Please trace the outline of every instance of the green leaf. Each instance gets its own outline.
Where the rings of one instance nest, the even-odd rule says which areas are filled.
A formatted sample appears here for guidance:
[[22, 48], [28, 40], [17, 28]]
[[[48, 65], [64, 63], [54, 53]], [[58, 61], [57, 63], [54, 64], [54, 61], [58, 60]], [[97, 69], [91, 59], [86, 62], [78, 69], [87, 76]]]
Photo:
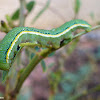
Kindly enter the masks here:
[[83, 78], [88, 76], [92, 71], [91, 66], [88, 64], [83, 65], [78, 71], [78, 75], [79, 73], [78, 77], [79, 75], [82, 79], [83, 76]]
[[27, 5], [27, 7], [26, 7], [29, 13], [30, 12], [31, 12], [35, 4], [35, 1], [30, 1]]
[[55, 52], [53, 52], [49, 54], [48, 57], [51, 57], [55, 55]]
[[48, 66], [48, 68], [50, 68], [54, 66], [56, 64], [54, 63], [50, 63]]
[[39, 51], [40, 49], [37, 45], [35, 48], [36, 51]]
[[57, 93], [54, 97], [54, 99], [49, 99], [52, 100], [69, 100], [66, 98], [67, 94], [63, 93]]
[[98, 61], [100, 58], [100, 46], [99, 48], [98, 46], [97, 51], [94, 56], [95, 56], [95, 57]]
[[[35, 1], [29, 1], [31, 2], [27, 3], [26, 8], [28, 11], [29, 14], [33, 8], [35, 4]], [[13, 19], [11, 20], [18, 20], [19, 18], [19, 16], [20, 12], [19, 7], [13, 14], [11, 18]]]
[[32, 24], [43, 14], [46, 9], [47, 11], [47, 7], [48, 8], [50, 4], [50, 0], [48, 0], [46, 4], [43, 8], [41, 11], [40, 9], [40, 11], [35, 17], [32, 22]]
[[81, 0], [75, 0], [75, 5], [74, 10], [75, 14], [79, 14], [78, 13], [80, 9], [81, 4]]
[[46, 70], [46, 65], [44, 60], [42, 60], [41, 63], [42, 68], [45, 73]]
[[19, 17], [19, 12], [20, 12], [18, 8], [13, 14], [11, 18], [13, 19], [11, 20], [17, 20]]
[[68, 94], [70, 94], [73, 90], [73, 85], [71, 83], [63, 82], [65, 83], [61, 84], [61, 86], [63, 90], [64, 91]]
[[3, 71], [2, 80], [2, 82], [5, 82], [6, 79], [8, 74], [8, 71]]
[[13, 21], [11, 17], [12, 16], [6, 15], [6, 19], [8, 23], [8, 25], [12, 28], [14, 28], [15, 27], [13, 23]]

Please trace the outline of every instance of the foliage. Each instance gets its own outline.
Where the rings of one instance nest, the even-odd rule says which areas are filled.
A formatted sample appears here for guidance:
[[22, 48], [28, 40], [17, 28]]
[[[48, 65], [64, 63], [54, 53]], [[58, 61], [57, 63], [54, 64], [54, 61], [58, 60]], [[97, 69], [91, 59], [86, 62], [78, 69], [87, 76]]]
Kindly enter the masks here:
[[80, 10], [81, 4], [81, 0], [75, 0], [74, 11], [75, 15], [75, 19], [76, 19]]
[[[23, 62], [21, 59], [21, 52], [18, 56], [15, 63], [14, 62], [13, 69], [12, 67], [5, 83], [6, 84], [5, 89], [5, 98], [10, 98], [10, 100], [13, 100], [14, 96], [16, 99], [16, 96], [18, 93], [17, 100], [28, 100], [32, 96], [32, 92], [31, 88], [26, 87], [22, 89], [20, 93], [19, 92], [25, 80], [30, 74], [32, 70], [34, 70], [35, 67], [37, 63], [41, 62], [41, 65], [44, 72], [48, 71], [49, 69], [49, 74], [47, 75], [50, 87], [50, 89], [49, 100], [78, 100], [82, 95], [87, 94], [89, 93], [87, 88], [85, 84], [87, 83], [87, 79], [89, 79], [90, 78], [92, 73], [93, 73], [93, 65], [96, 66], [96, 62], [99, 58], [100, 60], [100, 47], [98, 47], [97, 52], [93, 55], [90, 54], [88, 58], [89, 58], [89, 61], [86, 62], [86, 64], [81, 65], [77, 71], [73, 72], [66, 71], [65, 68], [66, 66], [64, 65], [66, 61], [71, 55], [75, 50], [79, 41], [79, 38], [74, 37], [77, 38], [71, 43], [69, 48], [65, 47], [61, 52], [59, 50], [59, 54], [56, 54], [55, 51], [57, 50], [51, 49], [49, 50], [45, 48], [34, 47], [36, 48], [25, 47], [25, 48], [24, 52], [29, 63], [30, 64], [26, 67], [22, 67], [22, 66], [26, 66], [25, 61]], [[13, 28], [22, 24], [23, 27], [25, 23], [24, 23], [29, 14], [30, 14], [35, 7], [36, 3], [37, 2], [32, 0], [29, 2], [24, 1], [26, 0], [22, 0], [26, 4], [19, 8], [11, 15], [12, 16], [6, 15], [6, 21], [8, 22], [2, 21], [1, 20], [1, 24], [0, 31], [2, 31], [6, 33]], [[47, 0], [46, 4], [44, 6], [35, 17], [32, 21], [32, 23], [36, 22], [37, 20], [48, 8], [50, 6], [51, 0]], [[81, 6], [81, 0], [75, 0], [74, 10], [75, 16], [74, 14], [74, 19], [76, 19], [80, 10]], [[46, 57], [52, 57], [55, 55], [58, 61], [59, 62], [55, 65], [55, 63], [50, 63], [52, 64], [47, 65], [44, 59]], [[54, 71], [50, 70], [51, 67], [54, 67], [52, 66], [57, 66], [56, 71]], [[91, 90], [95, 91], [94, 92], [98, 90], [99, 91], [100, 90], [98, 87]], [[94, 20], [94, 15], [92, 12], [90, 15], [93, 20]], [[19, 23], [20, 24], [15, 25], [16, 19]], [[82, 32], [84, 33], [80, 33], [79, 36], [86, 33], [87, 32]], [[21, 13], [21, 11], [26, 11], [25, 13]], [[31, 65], [30, 69], [27, 68]], [[24, 20], [22, 23], [21, 20], [24, 19]], [[23, 5], [23, 2], [19, 2], [22, 3]], [[77, 34], [77, 32], [74, 33]], [[29, 72], [26, 71], [29, 70]], [[25, 73], [26, 76], [24, 76]], [[70, 42], [69, 40], [68, 43]], [[42, 56], [43, 58], [40, 57]], [[1, 92], [0, 94], [1, 96]]]
[[75, 4], [74, 11], [77, 15], [80, 9], [81, 4], [81, 0], [75, 0]]
[[60, 81], [61, 91], [58, 91], [55, 96], [54, 98], [56, 98], [53, 100], [73, 100], [70, 98], [73, 98], [78, 95], [79, 95], [79, 90], [80, 92], [80, 94], [84, 92], [85, 91], [86, 91], [85, 85], [82, 84], [86, 83], [86, 79], [88, 79], [90, 74], [92, 71], [91, 72], [91, 67], [87, 65], [83, 65], [85, 66], [80, 67], [77, 72], [73, 73], [69, 72], [64, 73], [62, 76]]
[[[30, 2], [26, 4], [26, 8], [28, 12], [28, 14], [31, 12], [35, 5], [35, 1], [30, 1]], [[14, 20], [18, 20], [19, 18], [20, 13], [20, 9], [18, 9], [12, 14], [11, 19]]]
[[40, 10], [40, 11], [35, 17], [32, 22], [33, 23], [43, 14], [46, 9], [47, 11], [47, 7], [48, 8], [50, 4], [50, 0], [48, 0], [46, 4], [43, 9]]

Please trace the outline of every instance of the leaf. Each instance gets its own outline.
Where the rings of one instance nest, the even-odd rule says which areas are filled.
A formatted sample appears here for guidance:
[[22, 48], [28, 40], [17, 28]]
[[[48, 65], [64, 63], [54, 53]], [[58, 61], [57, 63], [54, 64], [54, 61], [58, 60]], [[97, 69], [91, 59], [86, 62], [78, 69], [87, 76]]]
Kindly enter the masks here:
[[48, 0], [46, 4], [42, 10], [40, 10], [40, 11], [35, 17], [32, 22], [32, 24], [43, 14], [46, 9], [47, 11], [47, 7], [48, 8], [50, 4], [50, 0]]
[[78, 77], [79, 75], [82, 79], [83, 76], [83, 78], [88, 76], [92, 71], [91, 66], [88, 64], [83, 65], [78, 71], [78, 75], [79, 73]]
[[11, 18], [13, 19], [11, 20], [15, 20], [19, 19], [19, 12], [20, 12], [18, 8], [13, 14]]
[[[26, 8], [28, 11], [29, 14], [32, 10], [35, 4], [35, 1], [29, 1], [31, 2], [27, 3]], [[13, 19], [11, 20], [18, 20], [19, 18], [19, 16], [20, 12], [19, 7], [13, 14], [11, 18]]]
[[35, 4], [35, 1], [30, 1], [27, 5], [27, 7], [26, 7], [29, 13], [30, 12], [31, 12]]
[[12, 16], [6, 15], [6, 19], [8, 23], [8, 25], [12, 28], [14, 28], [15, 27], [13, 23], [13, 21], [11, 17]]
[[46, 65], [44, 59], [43, 61], [42, 59], [41, 64], [43, 71], [44, 73], [46, 70]]
[[79, 14], [78, 13], [80, 9], [81, 4], [81, 0], [75, 0], [75, 5], [74, 10], [75, 14]]
[[51, 57], [55, 55], [55, 52], [53, 52], [49, 54], [48, 57]]
[[65, 93], [70, 94], [73, 90], [73, 85], [66, 82], [65, 81], [62, 85], [61, 83], [61, 86], [64, 92], [67, 92]]
[[100, 46], [99, 48], [98, 46], [97, 51], [95, 54], [95, 57], [98, 61], [100, 58]]
[[8, 74], [8, 71], [3, 71], [2, 80], [2, 82], [5, 82], [6, 79]]
[[37, 45], [35, 48], [36, 51], [39, 51], [40, 49]]
[[[53, 100], [69, 100], [66, 98], [67, 94], [63, 93], [57, 93], [54, 97], [54, 99]], [[53, 99], [49, 99], [51, 100]]]
[[48, 66], [48, 68], [50, 68], [54, 66], [56, 64], [54, 63], [50, 63]]
[[64, 82], [66, 82], [69, 83], [67, 82], [72, 83], [76, 83], [78, 81], [78, 77], [77, 74], [72, 73], [68, 72], [66, 72], [66, 74], [65, 72], [61, 81]]
[[7, 34], [10, 30], [6, 22], [2, 20], [1, 21], [1, 29], [3, 29]]

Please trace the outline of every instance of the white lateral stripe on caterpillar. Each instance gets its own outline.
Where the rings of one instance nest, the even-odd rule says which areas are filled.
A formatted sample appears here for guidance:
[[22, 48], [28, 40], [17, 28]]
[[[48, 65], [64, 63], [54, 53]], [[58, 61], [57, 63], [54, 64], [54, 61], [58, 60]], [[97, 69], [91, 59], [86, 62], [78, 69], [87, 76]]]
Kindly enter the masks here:
[[54, 38], [59, 37], [62, 35], [66, 34], [66, 32], [68, 32], [72, 29], [78, 26], [89, 27], [91, 26], [84, 24], [75, 24], [73, 25], [67, 29], [60, 33], [56, 35], [47, 34], [43, 34], [39, 32], [27, 31], [23, 31], [18, 34], [15, 39], [12, 43], [10, 47], [7, 52], [6, 58], [6, 62], [9, 63], [9, 56], [13, 47], [20, 37], [21, 35], [26, 34], [32, 34], [39, 35], [45, 37], [50, 37]]

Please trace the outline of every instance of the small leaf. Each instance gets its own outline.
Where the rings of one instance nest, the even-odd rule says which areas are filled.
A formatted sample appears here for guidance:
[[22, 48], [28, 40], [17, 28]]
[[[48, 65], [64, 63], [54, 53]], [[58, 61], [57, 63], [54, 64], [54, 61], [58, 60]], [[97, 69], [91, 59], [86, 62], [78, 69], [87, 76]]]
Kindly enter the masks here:
[[48, 57], [51, 57], [55, 55], [55, 52], [53, 52], [49, 54]]
[[35, 17], [33, 20], [32, 24], [43, 14], [46, 9], [47, 11], [47, 7], [48, 8], [50, 4], [50, 0], [48, 0], [46, 4], [42, 10], [40, 10], [40, 11]]
[[48, 66], [48, 68], [50, 68], [54, 66], [56, 64], [54, 63], [50, 63]]
[[26, 7], [28, 11], [28, 12], [32, 12], [31, 11], [33, 8], [35, 4], [35, 1], [30, 1], [27, 5], [27, 7]]
[[3, 71], [2, 80], [2, 82], [5, 82], [6, 79], [8, 74], [8, 71]]
[[39, 51], [40, 49], [37, 45], [35, 48], [36, 51]]
[[15, 27], [13, 23], [13, 21], [11, 17], [12, 16], [6, 15], [6, 19], [8, 23], [8, 25], [12, 28], [14, 28]]
[[[55, 95], [53, 100], [69, 100], [66, 98], [67, 97], [67, 94], [64, 93], [58, 93]], [[51, 100], [52, 100], [52, 99]]]
[[65, 83], [61, 84], [61, 86], [63, 90], [64, 91], [68, 93], [66, 94], [70, 94], [73, 90], [73, 87], [71, 83], [63, 82]]
[[19, 17], [19, 12], [20, 12], [18, 8], [13, 14], [11, 18], [13, 19], [11, 20], [17, 20]]
[[30, 58], [32, 59], [35, 55], [36, 54], [32, 53], [31, 54]]
[[78, 13], [80, 9], [81, 4], [81, 0], [75, 0], [75, 7], [74, 8], [75, 14], [79, 14]]
[[46, 70], [46, 65], [44, 59], [43, 61], [42, 59], [41, 64], [43, 71], [44, 73]]
[[7, 34], [10, 30], [6, 22], [2, 20], [1, 21], [1, 29], [2, 27]]
[[78, 73], [81, 78], [84, 77], [88, 76], [90, 73], [91, 72], [92, 72], [91, 66], [88, 64], [86, 64], [81, 67], [80, 68], [78, 71]]
[[[33, 8], [35, 4], [35, 1], [29, 1], [31, 2], [27, 3], [26, 7], [28, 11], [29, 14]], [[19, 7], [13, 14], [11, 18], [13, 19], [11, 20], [18, 20], [19, 18], [19, 16], [20, 12]]]

